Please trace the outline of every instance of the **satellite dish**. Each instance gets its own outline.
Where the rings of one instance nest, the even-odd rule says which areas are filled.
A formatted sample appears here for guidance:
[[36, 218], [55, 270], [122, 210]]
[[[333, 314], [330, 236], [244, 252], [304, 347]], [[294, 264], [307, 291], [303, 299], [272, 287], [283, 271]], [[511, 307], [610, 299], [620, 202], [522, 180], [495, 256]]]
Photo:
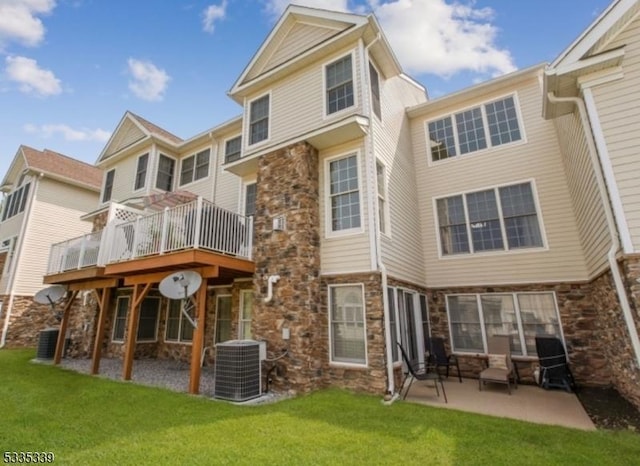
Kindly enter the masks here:
[[170, 299], [178, 300], [181, 299], [186, 299], [193, 295], [200, 287], [202, 282], [202, 277], [198, 272], [186, 270], [174, 273], [164, 278], [159, 285], [159, 290], [162, 295]]
[[58, 301], [66, 294], [66, 289], [61, 285], [54, 285], [38, 291], [35, 295], [34, 299], [37, 303], [42, 304], [48, 304], [53, 308]]
[[202, 282], [202, 277], [198, 272], [192, 271], [180, 271], [172, 274], [164, 278], [159, 285], [159, 290], [162, 295], [170, 299], [177, 300], [183, 300], [181, 308], [181, 312], [195, 329], [197, 326], [197, 319], [191, 316], [189, 313], [195, 309], [195, 303], [191, 297], [200, 287]]
[[62, 299], [66, 295], [66, 290], [64, 286], [60, 285], [53, 285], [37, 292], [34, 297], [34, 301], [40, 304], [47, 304], [51, 306], [51, 311], [55, 313], [55, 317], [59, 322], [62, 318], [61, 313], [56, 313], [55, 310], [56, 303]]

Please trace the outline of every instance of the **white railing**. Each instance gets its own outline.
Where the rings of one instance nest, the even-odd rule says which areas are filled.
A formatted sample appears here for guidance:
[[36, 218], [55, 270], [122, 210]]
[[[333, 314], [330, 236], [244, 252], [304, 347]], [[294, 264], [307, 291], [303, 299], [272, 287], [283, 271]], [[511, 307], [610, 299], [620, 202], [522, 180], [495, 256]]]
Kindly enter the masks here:
[[102, 241], [103, 230], [91, 233], [55, 244], [51, 245], [49, 260], [47, 270], [47, 274], [53, 274], [98, 265]]
[[174, 207], [115, 226], [108, 261], [109, 263], [124, 261], [146, 256], [162, 254], [174, 251], [192, 248], [203, 249], [236, 256], [251, 260], [253, 228], [252, 217], [246, 217], [216, 206], [210, 202], [199, 198], [195, 201]]

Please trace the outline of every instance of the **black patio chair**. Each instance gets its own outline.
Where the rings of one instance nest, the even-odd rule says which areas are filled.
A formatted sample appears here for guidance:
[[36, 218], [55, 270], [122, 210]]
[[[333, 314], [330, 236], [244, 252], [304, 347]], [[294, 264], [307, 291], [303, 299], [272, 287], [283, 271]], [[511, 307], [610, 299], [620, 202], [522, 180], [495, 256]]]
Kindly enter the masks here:
[[540, 386], [546, 389], [553, 388], [562, 388], [569, 392], [576, 391], [576, 386], [574, 378], [570, 370], [565, 349], [561, 340], [553, 336], [536, 336], [535, 339], [537, 352], [540, 365], [540, 371], [539, 382]]
[[456, 356], [452, 354], [447, 354], [444, 343], [444, 339], [440, 337], [427, 337], [425, 340], [425, 348], [428, 354], [429, 365], [435, 366], [436, 370], [440, 367], [446, 367], [446, 376], [448, 379], [450, 366], [455, 366], [460, 383], [462, 383], [461, 374], [458, 361]]
[[439, 397], [440, 395], [437, 383], [440, 382], [445, 403], [448, 403], [445, 390], [441, 376], [435, 369], [433, 371], [429, 371], [427, 365], [421, 363], [417, 360], [410, 360], [407, 354], [401, 344], [397, 343], [402, 355], [407, 371], [400, 387], [400, 394], [407, 380], [411, 375], [411, 380], [402, 399], [406, 399], [406, 397], [414, 380], [427, 381], [433, 381], [437, 396]]

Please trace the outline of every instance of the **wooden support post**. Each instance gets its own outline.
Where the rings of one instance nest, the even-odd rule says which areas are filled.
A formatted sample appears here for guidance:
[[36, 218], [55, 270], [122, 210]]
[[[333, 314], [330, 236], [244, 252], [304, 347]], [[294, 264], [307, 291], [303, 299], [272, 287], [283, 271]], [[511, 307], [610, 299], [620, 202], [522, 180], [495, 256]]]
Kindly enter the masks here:
[[151, 286], [151, 282], [144, 285], [140, 284], [135, 285], [133, 296], [128, 314], [128, 322], [125, 348], [123, 364], [123, 380], [131, 380], [133, 360], [135, 349], [140, 305], [142, 301], [147, 294]]
[[205, 278], [202, 282], [197, 294], [197, 326], [193, 335], [190, 373], [189, 394], [198, 394], [199, 390], [201, 371], [201, 358], [204, 339], [206, 315], [207, 291], [207, 281]]
[[78, 291], [72, 291], [70, 296], [68, 300], [65, 305], [59, 331], [56, 348], [54, 356], [54, 364], [56, 365], [60, 364], [64, 348], [65, 343], [66, 335], [70, 314], [70, 310], [73, 303], [77, 295]]
[[92, 363], [91, 374], [95, 375], [99, 373], [99, 368], [101, 356], [102, 344], [104, 336], [106, 317], [109, 307], [111, 292], [111, 288], [102, 288], [100, 289], [95, 289], [94, 291], [97, 298], [99, 312], [96, 330], [95, 334], [94, 347], [92, 358]]

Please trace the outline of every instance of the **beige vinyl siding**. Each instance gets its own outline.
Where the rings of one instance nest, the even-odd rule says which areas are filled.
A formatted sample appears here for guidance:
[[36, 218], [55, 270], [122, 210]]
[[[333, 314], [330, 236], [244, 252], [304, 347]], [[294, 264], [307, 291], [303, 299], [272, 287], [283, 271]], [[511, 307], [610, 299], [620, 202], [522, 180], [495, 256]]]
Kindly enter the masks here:
[[608, 266], [607, 255], [610, 243], [603, 203], [598, 189], [583, 128], [578, 113], [573, 113], [554, 120], [562, 152], [567, 181], [571, 195], [579, 233], [585, 256], [585, 260], [589, 276], [593, 277], [599, 273]]
[[137, 141], [143, 139], [145, 135], [134, 123], [127, 119], [123, 122], [123, 126], [111, 142], [105, 155], [113, 154], [131, 145]]
[[593, 92], [601, 125], [616, 179], [634, 250], [640, 251], [640, 170], [640, 156], [637, 143], [638, 134], [640, 134], [640, 96], [638, 92], [640, 85], [640, 19], [636, 18], [624, 31], [609, 44], [608, 49], [624, 46], [625, 53], [622, 64], [624, 75], [622, 79], [594, 87]]
[[[220, 169], [214, 165], [217, 161], [216, 144], [208, 144], [186, 152], [181, 155], [180, 159], [176, 160], [175, 186], [175, 190], [187, 191], [202, 197], [207, 200], [212, 200], [213, 186], [215, 173]], [[198, 180], [184, 185], [180, 185], [180, 181], [182, 161], [186, 158], [190, 157], [206, 149], [210, 149], [208, 176]]]
[[262, 69], [264, 71], [269, 70], [293, 58], [339, 32], [334, 29], [324, 28], [301, 23], [297, 23], [291, 29]]
[[[119, 202], [134, 196], [133, 190], [138, 156], [146, 152], [146, 150], [135, 155], [119, 160], [115, 165], [106, 167], [105, 166], [102, 187], [102, 191], [104, 191], [104, 180], [109, 171], [115, 168], [115, 172], [111, 200], [117, 202]], [[147, 170], [151, 170], [152, 162], [152, 156], [150, 155]], [[149, 184], [149, 177], [147, 177], [147, 184]], [[146, 187], [144, 191], [146, 192]]]
[[[21, 226], [27, 212], [27, 208], [25, 211], [6, 220], [0, 224], [0, 242], [13, 237], [19, 237], [21, 233]], [[5, 290], [9, 284], [10, 274], [10, 269], [5, 270], [7, 273], [3, 275], [3, 268], [0, 268], [0, 295]], [[14, 256], [13, 261], [17, 260], [17, 256]], [[33, 183], [31, 188], [33, 190]]]
[[[368, 222], [368, 205], [366, 199], [367, 186], [365, 177], [364, 152], [364, 141], [360, 140], [321, 151], [319, 155], [319, 198], [320, 204], [321, 274], [332, 274], [371, 271], [371, 252]], [[327, 237], [326, 231], [328, 215], [327, 210], [331, 208], [327, 204], [325, 184], [326, 179], [325, 164], [326, 159], [342, 155], [346, 156], [358, 152], [360, 203], [362, 233], [358, 233], [335, 237]]]
[[[561, 155], [553, 123], [541, 118], [541, 92], [537, 76], [519, 85], [517, 95], [522, 117], [520, 124], [524, 140], [508, 145], [428, 165], [425, 122], [440, 117], [447, 111], [455, 112], [467, 107], [463, 105], [441, 111], [433, 115], [412, 120], [412, 129], [424, 243], [427, 274], [427, 285], [432, 287], [472, 285], [530, 283], [584, 280], [588, 277]], [[434, 199], [464, 192], [468, 192], [532, 180], [540, 215], [539, 220], [547, 249], [542, 249], [484, 253], [438, 257], [438, 231], [434, 208]], [[468, 107], [509, 95], [513, 91], [506, 82], [499, 94], [481, 95], [468, 100]]]
[[90, 232], [92, 228], [91, 222], [81, 221], [80, 216], [94, 208], [97, 202], [97, 193], [63, 184], [43, 177], [38, 183], [36, 197], [33, 202], [32, 211], [24, 239], [25, 243], [21, 251], [14, 287], [14, 292], [22, 295], [32, 295], [44, 287], [42, 282], [46, 269], [51, 245]]
[[417, 193], [417, 183], [414, 166], [408, 118], [404, 108], [425, 102], [425, 95], [423, 91], [400, 77], [395, 77], [385, 81], [380, 73], [381, 107], [382, 123], [374, 115], [372, 119], [374, 144], [374, 157], [385, 164], [387, 180], [387, 199], [389, 218], [387, 218], [387, 234], [381, 234], [382, 253], [383, 261], [389, 274], [395, 278], [423, 285], [426, 279]]
[[[288, 76], [269, 89], [263, 89], [250, 96], [245, 107], [245, 129], [243, 139], [246, 155], [265, 146], [260, 143], [247, 147], [249, 124], [249, 103], [253, 100], [262, 96], [267, 92], [271, 92], [270, 102], [269, 145], [275, 145], [289, 141], [311, 131], [341, 120], [349, 115], [361, 113], [362, 100], [361, 95], [361, 61], [359, 51], [351, 48], [346, 48], [314, 64]], [[353, 61], [352, 65], [354, 84], [355, 106], [324, 118], [325, 101], [324, 96], [324, 65], [353, 52]]]

